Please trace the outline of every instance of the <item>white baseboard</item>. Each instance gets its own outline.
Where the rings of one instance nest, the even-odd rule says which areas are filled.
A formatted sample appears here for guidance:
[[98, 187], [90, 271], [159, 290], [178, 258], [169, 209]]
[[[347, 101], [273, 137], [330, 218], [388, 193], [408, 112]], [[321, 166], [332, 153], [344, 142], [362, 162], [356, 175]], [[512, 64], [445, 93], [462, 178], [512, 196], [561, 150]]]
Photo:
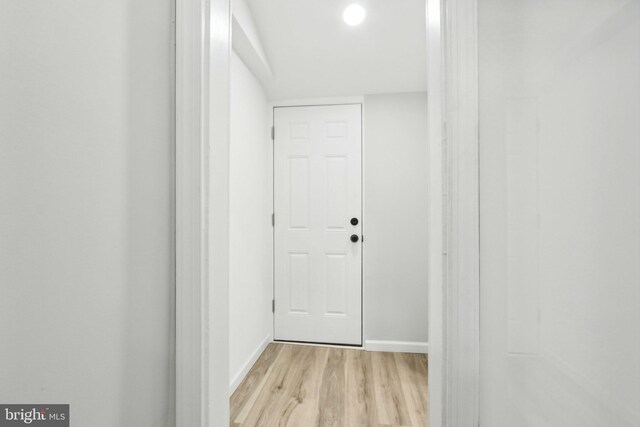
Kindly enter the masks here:
[[272, 338], [269, 334], [259, 345], [251, 356], [242, 367], [242, 369], [235, 376], [231, 381], [230, 386], [230, 395], [234, 393], [237, 388], [241, 383], [266, 348], [272, 341]]
[[365, 351], [392, 352], [419, 353], [428, 354], [428, 343], [424, 342], [391, 341], [370, 340], [365, 340]]

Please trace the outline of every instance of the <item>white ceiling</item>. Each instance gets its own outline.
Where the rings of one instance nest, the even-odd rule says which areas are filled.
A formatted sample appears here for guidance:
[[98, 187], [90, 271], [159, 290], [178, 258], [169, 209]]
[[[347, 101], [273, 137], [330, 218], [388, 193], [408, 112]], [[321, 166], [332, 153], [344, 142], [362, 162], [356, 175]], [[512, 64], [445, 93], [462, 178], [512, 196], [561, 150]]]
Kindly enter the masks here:
[[[426, 33], [425, 0], [247, 0], [274, 77], [264, 82], [265, 88], [270, 99], [289, 99], [334, 96], [346, 96], [379, 93], [426, 91]], [[360, 26], [350, 27], [341, 19], [344, 8], [355, 1], [367, 10], [366, 20]]]

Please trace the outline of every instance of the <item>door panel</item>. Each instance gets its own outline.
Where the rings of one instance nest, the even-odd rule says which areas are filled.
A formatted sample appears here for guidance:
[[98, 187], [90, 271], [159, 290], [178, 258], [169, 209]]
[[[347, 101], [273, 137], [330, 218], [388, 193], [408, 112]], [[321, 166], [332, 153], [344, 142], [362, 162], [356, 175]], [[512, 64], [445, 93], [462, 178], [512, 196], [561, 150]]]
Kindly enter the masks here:
[[[361, 276], [362, 254], [361, 248], [362, 206], [361, 181], [361, 104], [349, 105], [276, 108], [274, 112], [275, 139], [274, 144], [275, 260], [275, 339], [283, 340], [361, 345]], [[358, 218], [360, 222], [355, 226], [350, 223], [351, 218]], [[357, 242], [350, 241], [353, 234], [359, 237]]]

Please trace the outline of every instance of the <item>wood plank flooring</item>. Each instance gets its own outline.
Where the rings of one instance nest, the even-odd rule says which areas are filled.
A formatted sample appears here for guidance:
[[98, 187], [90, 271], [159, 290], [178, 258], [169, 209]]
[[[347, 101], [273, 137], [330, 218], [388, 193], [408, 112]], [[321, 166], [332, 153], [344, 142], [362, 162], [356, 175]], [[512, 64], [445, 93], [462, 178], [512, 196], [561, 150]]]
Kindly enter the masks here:
[[231, 398], [230, 405], [232, 427], [294, 427], [423, 426], [427, 426], [427, 356], [422, 354], [369, 352], [353, 349], [318, 347], [276, 343], [272, 343], [266, 349]]

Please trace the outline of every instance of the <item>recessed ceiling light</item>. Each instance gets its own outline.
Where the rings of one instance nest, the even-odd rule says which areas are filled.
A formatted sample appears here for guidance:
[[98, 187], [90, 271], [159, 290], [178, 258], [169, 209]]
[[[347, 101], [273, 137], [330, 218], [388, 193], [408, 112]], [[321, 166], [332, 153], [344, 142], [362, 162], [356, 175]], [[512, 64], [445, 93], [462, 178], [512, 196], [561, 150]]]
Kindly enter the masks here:
[[343, 19], [347, 24], [351, 26], [355, 26], [361, 24], [364, 20], [366, 16], [366, 12], [364, 8], [358, 4], [350, 4], [344, 11], [343, 15]]

